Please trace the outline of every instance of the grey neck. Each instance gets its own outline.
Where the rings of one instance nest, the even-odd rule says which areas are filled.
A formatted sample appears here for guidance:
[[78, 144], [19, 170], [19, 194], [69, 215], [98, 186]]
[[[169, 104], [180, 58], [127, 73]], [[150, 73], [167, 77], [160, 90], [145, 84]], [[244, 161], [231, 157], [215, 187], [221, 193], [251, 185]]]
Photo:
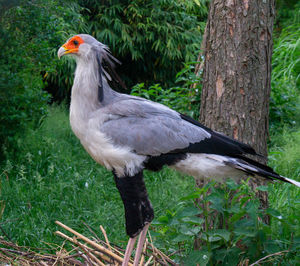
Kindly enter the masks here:
[[[71, 98], [71, 102], [76, 99], [78, 101], [84, 101], [88, 102], [93, 109], [97, 109], [113, 102], [118, 101], [121, 96], [123, 95], [111, 89], [104, 75], [102, 73], [102, 82], [99, 81], [100, 76], [99, 73], [99, 66], [97, 60], [95, 56], [91, 57], [86, 59], [88, 60], [82, 59], [77, 60], [77, 64]], [[99, 86], [101, 86], [102, 94], [101, 101], [99, 101]]]

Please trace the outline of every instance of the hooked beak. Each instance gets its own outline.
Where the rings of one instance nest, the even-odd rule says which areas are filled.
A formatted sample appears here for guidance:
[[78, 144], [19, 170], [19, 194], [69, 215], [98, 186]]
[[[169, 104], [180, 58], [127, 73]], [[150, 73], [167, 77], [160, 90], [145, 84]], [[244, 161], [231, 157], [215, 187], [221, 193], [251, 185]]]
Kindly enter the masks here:
[[72, 49], [67, 49], [65, 45], [61, 46], [63, 47], [60, 47], [57, 54], [59, 59], [63, 56], [67, 54], [73, 53], [77, 53], [78, 52], [78, 48]]
[[67, 49], [63, 46], [61, 47], [60, 47], [57, 54], [59, 59], [64, 55], [66, 54]]

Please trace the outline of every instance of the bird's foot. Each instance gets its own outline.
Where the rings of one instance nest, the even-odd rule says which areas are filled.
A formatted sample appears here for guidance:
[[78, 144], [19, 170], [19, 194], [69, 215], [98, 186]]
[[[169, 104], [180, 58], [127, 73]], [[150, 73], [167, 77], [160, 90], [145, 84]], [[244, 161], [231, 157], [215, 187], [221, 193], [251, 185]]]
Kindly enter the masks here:
[[130, 238], [129, 239], [126, 249], [123, 262], [122, 265], [123, 266], [128, 266], [128, 265], [130, 258], [132, 252], [134, 247], [135, 241], [136, 243], [137, 235], [136, 237]]
[[[133, 266], [138, 266], [140, 257], [142, 252], [146, 237], [147, 233], [150, 223], [149, 223], [145, 225], [145, 226], [142, 230], [139, 235], [139, 238], [136, 250], [135, 255]], [[128, 266], [129, 260], [134, 247], [135, 241], [136, 243], [137, 236], [134, 237], [129, 239], [123, 261], [122, 266]]]

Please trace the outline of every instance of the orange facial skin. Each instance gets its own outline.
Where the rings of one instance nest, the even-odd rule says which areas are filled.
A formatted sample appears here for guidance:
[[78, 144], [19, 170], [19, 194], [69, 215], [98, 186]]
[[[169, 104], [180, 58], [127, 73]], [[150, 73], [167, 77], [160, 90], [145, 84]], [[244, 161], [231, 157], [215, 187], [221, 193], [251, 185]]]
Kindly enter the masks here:
[[65, 50], [65, 54], [72, 53], [77, 53], [80, 45], [84, 42], [82, 38], [78, 36], [75, 36], [72, 38], [66, 43], [62, 46], [66, 51]]

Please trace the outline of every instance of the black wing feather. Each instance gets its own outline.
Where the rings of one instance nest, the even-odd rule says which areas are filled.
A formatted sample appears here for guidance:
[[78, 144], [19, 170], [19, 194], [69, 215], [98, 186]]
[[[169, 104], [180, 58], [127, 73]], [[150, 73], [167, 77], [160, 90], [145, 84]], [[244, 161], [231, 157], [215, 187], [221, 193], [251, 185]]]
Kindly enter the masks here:
[[181, 114], [181, 118], [191, 123], [204, 129], [211, 134], [211, 137], [203, 140], [197, 143], [192, 143], [187, 147], [183, 149], [171, 151], [175, 153], [179, 152], [198, 153], [205, 153], [222, 155], [235, 157], [243, 154], [258, 155], [254, 149], [249, 145], [243, 143], [226, 136], [220, 133], [214, 131], [203, 125], [197, 121], [185, 115]]

